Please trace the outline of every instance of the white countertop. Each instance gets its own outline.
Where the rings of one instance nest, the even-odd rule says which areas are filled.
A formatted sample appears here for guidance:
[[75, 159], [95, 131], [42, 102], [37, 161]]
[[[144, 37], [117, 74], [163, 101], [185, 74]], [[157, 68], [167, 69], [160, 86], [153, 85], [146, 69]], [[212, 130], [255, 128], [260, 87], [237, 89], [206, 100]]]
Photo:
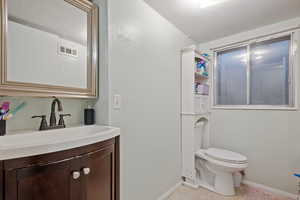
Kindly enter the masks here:
[[28, 131], [20, 132], [17, 134], [8, 135], [0, 137], [0, 160], [6, 160], [11, 159], [31, 156], [61, 151], [92, 144], [107, 140], [116, 137], [120, 135], [120, 129], [118, 128], [106, 126], [93, 125], [91, 126], [84, 126], [61, 129], [52, 130], [44, 131]]

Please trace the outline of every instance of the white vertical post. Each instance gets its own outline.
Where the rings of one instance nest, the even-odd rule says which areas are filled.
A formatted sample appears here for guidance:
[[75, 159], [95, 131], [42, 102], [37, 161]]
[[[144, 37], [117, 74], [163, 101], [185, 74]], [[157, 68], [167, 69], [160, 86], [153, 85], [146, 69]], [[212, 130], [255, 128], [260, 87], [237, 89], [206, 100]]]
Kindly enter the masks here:
[[246, 75], [247, 83], [246, 81], [247, 87], [247, 105], [251, 104], [250, 103], [250, 94], [251, 96], [250, 92], [251, 76], [250, 70], [252, 69], [250, 69], [251, 63], [251, 52], [250, 45], [248, 45], [247, 48], [247, 62], [246, 71]]

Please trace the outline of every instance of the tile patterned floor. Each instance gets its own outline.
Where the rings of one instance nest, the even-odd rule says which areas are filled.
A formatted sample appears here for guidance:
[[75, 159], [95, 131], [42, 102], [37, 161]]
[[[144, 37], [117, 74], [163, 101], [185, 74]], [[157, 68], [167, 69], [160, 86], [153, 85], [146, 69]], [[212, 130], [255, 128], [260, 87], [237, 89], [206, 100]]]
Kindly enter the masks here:
[[242, 186], [237, 192], [237, 195], [233, 197], [225, 197], [214, 193], [202, 188], [197, 189], [193, 189], [185, 186], [181, 186], [166, 200], [290, 200], [292, 199], [277, 196], [273, 194], [266, 192], [262, 190], [246, 186]]

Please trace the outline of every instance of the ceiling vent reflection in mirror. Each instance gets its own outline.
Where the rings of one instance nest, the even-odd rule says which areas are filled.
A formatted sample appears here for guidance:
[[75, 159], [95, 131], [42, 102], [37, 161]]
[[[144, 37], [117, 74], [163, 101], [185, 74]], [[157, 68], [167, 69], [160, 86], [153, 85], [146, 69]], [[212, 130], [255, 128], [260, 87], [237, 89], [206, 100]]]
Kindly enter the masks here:
[[58, 54], [61, 55], [73, 57], [77, 58], [78, 56], [78, 48], [70, 47], [64, 44], [58, 44]]

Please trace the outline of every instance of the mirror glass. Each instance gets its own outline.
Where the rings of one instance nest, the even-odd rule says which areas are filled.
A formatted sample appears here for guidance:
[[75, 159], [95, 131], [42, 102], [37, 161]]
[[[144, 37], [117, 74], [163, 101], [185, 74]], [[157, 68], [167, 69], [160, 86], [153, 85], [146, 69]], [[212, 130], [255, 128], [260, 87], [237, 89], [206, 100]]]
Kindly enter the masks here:
[[7, 27], [7, 82], [38, 84], [56, 86], [61, 86], [71, 88], [88, 88], [88, 39], [88, 13], [85, 11], [73, 5], [67, 0], [7, 0], [7, 7], [8, 16]]

